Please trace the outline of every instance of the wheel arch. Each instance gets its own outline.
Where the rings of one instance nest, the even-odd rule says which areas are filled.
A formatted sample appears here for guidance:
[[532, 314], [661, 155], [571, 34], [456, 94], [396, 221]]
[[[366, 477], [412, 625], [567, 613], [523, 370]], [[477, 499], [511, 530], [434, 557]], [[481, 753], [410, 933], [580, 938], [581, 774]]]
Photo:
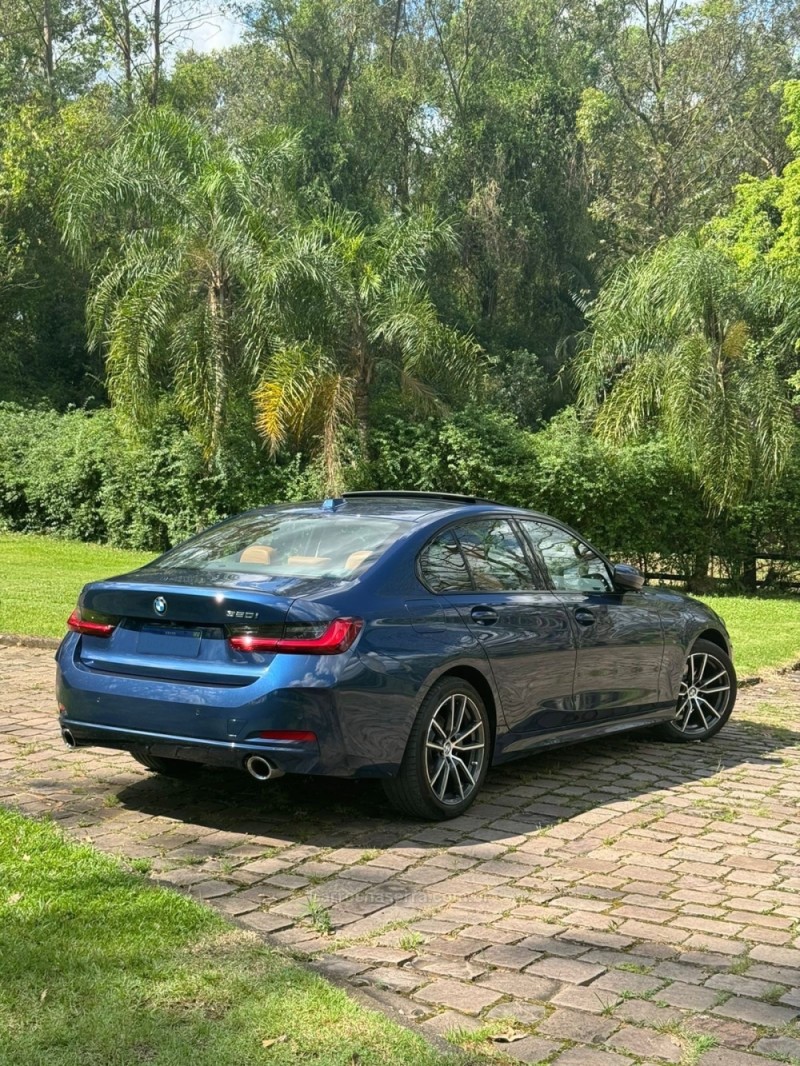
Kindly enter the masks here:
[[716, 645], [726, 654], [730, 656], [731, 650], [729, 643], [718, 629], [711, 628], [707, 628], [696, 635], [692, 644], [692, 648], [699, 640], [705, 640]]
[[477, 690], [483, 701], [489, 717], [492, 731], [492, 746], [493, 750], [497, 729], [497, 708], [494, 690], [485, 675], [477, 667], [467, 666], [459, 666], [447, 670], [436, 679], [438, 681], [448, 677], [456, 677], [468, 682]]
[[454, 663], [446, 665], [428, 677], [418, 691], [413, 722], [430, 690], [438, 682], [449, 677], [455, 677], [466, 681], [474, 687], [482, 698], [489, 718], [492, 735], [492, 760], [494, 756], [498, 728], [505, 726], [500, 702], [492, 679], [488, 674], [472, 663]]

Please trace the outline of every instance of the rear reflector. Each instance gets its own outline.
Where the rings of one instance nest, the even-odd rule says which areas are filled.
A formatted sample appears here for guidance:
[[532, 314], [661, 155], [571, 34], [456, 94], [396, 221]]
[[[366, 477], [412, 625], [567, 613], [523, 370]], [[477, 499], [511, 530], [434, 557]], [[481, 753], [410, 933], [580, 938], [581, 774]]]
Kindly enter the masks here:
[[258, 734], [261, 739], [281, 741], [300, 742], [316, 742], [317, 738], [316, 734], [310, 731], [273, 730], [275, 731], [265, 731]]
[[71, 630], [86, 635], [102, 637], [110, 637], [116, 626], [116, 622], [108, 617], [76, 608], [69, 617], [67, 621], [67, 627]]
[[329, 623], [326, 629], [320, 634], [308, 637], [284, 637], [259, 635], [258, 631], [242, 632], [229, 636], [228, 641], [231, 648], [241, 652], [277, 652], [284, 653], [337, 654], [345, 651], [352, 645], [363, 626], [363, 620], [352, 618], [339, 618]]

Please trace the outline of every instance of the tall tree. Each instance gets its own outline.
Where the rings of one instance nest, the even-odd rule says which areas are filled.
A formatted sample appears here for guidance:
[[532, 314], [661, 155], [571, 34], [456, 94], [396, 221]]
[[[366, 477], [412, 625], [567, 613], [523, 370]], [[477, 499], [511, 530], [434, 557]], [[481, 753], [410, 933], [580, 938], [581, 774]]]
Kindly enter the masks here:
[[58, 407], [84, 403], [90, 396], [103, 397], [100, 363], [87, 352], [85, 321], [87, 276], [64, 247], [53, 211], [61, 181], [74, 161], [102, 149], [110, 134], [112, 104], [107, 86], [53, 111], [48, 100], [18, 107], [0, 127], [0, 229], [8, 263], [13, 265], [13, 275], [0, 288], [0, 393], [4, 398], [33, 401], [47, 400]]
[[94, 6], [89, 0], [4, 0], [0, 20], [0, 117], [13, 105], [36, 99], [41, 103], [46, 101], [53, 109], [59, 101], [87, 91], [103, 64], [102, 37]]
[[82, 263], [92, 266], [88, 314], [91, 342], [105, 353], [109, 393], [119, 409], [136, 423], [146, 422], [166, 390], [205, 444], [208, 457], [216, 456], [224, 446], [226, 428], [237, 420], [234, 413], [247, 398], [263, 364], [273, 331], [272, 306], [263, 294], [280, 219], [276, 173], [293, 150], [290, 142], [277, 140], [245, 158], [194, 121], [162, 108], [140, 113], [123, 125], [111, 148], [72, 167], [64, 186], [59, 212], [65, 239]]
[[728, 200], [731, 187], [742, 172], [777, 174], [788, 159], [773, 84], [791, 76], [797, 67], [800, 20], [797, 5], [789, 0], [706, 0], [698, 4], [675, 0], [613, 0], [592, 6], [585, 22], [594, 45], [599, 77], [585, 92], [578, 118], [591, 184], [592, 210], [604, 240], [604, 260], [611, 265], [660, 239], [705, 222]]
[[616, 272], [587, 311], [589, 327], [581, 337], [574, 367], [583, 408], [592, 415], [597, 434], [618, 445], [659, 431], [694, 474], [712, 510], [740, 502], [756, 486], [763, 488], [778, 479], [792, 448], [794, 421], [780, 365], [793, 352], [800, 329], [800, 296], [795, 285], [764, 264], [743, 271], [726, 252], [687, 236], [668, 241]]
[[568, 4], [544, 0], [425, 0], [426, 27], [436, 49], [436, 76], [430, 100], [431, 168], [423, 189], [443, 214], [452, 214], [461, 239], [461, 255], [450, 267], [452, 278], [438, 298], [454, 320], [468, 322], [489, 350], [522, 349], [553, 355], [559, 335], [580, 325], [572, 293], [591, 286], [591, 236], [574, 119], [588, 75], [588, 46]]
[[284, 338], [273, 354], [256, 394], [257, 425], [274, 450], [290, 436], [315, 438], [321, 448], [330, 489], [338, 488], [340, 431], [347, 425], [357, 426], [363, 456], [367, 454], [371, 405], [377, 389], [400, 388], [420, 407], [434, 408], [442, 397], [472, 393], [481, 373], [480, 349], [472, 339], [449, 328], [440, 321], [424, 282], [425, 262], [434, 246], [452, 240], [448, 227], [436, 223], [428, 212], [399, 218], [390, 215], [371, 227], [342, 209], [331, 209], [325, 217], [313, 220], [295, 239], [296, 254], [290, 257], [306, 264], [306, 284], [298, 288], [293, 305], [283, 308]]

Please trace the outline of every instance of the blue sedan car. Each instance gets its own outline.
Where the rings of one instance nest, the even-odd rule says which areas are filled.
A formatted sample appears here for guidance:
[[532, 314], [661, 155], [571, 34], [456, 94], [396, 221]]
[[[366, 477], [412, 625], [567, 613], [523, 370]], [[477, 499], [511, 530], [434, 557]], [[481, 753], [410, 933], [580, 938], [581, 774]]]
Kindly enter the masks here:
[[442, 820], [464, 812], [475, 798], [490, 766], [544, 748], [652, 725], [670, 741], [707, 740], [721, 729], [735, 705], [736, 685], [730, 641], [722, 620], [706, 606], [670, 589], [648, 588], [634, 567], [613, 564], [577, 534], [553, 518], [471, 497], [413, 492], [370, 492], [309, 503], [262, 508], [219, 523], [132, 573], [85, 586], [58, 653], [57, 691], [62, 733], [68, 746], [95, 745], [127, 750], [151, 771], [184, 776], [204, 764], [242, 768], [262, 782], [286, 773], [380, 778], [392, 803], [413, 816]]

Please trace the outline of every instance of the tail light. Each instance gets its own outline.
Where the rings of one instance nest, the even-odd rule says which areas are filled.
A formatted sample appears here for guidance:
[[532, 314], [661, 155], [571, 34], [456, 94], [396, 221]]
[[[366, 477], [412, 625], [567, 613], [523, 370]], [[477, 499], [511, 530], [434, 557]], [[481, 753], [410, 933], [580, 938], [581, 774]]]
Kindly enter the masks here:
[[100, 614], [77, 606], [66, 622], [69, 629], [80, 634], [102, 637], [109, 637], [115, 629], [118, 620], [112, 617]]
[[269, 652], [332, 655], [342, 653], [351, 647], [363, 626], [363, 620], [354, 618], [339, 618], [320, 626], [308, 625], [287, 625], [280, 634], [268, 633], [263, 629], [238, 627], [229, 629], [228, 643], [232, 649], [242, 652]]

